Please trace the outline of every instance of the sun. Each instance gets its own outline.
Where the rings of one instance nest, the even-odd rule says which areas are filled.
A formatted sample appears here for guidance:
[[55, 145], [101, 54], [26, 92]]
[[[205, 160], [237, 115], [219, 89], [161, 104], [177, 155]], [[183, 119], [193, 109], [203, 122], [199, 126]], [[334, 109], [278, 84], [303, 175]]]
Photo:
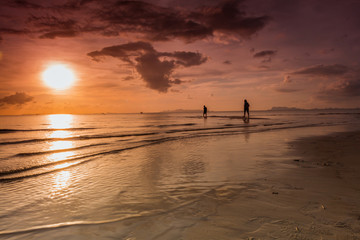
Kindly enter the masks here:
[[42, 74], [42, 78], [46, 85], [53, 89], [58, 90], [64, 90], [69, 88], [72, 86], [76, 79], [74, 74], [72, 70], [67, 66], [63, 64], [56, 64], [49, 66]]

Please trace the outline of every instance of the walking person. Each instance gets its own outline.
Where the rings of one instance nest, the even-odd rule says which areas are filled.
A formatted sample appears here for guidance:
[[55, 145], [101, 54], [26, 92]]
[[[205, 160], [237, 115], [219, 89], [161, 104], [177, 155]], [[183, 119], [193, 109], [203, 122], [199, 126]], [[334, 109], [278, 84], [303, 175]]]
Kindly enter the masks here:
[[250, 117], [249, 114], [249, 109], [250, 105], [245, 98], [244, 103], [244, 120], [246, 120], [246, 112], [248, 116], [247, 120], [248, 118], [248, 121]]
[[203, 109], [203, 117], [206, 118], [207, 118], [207, 108], [204, 104]]

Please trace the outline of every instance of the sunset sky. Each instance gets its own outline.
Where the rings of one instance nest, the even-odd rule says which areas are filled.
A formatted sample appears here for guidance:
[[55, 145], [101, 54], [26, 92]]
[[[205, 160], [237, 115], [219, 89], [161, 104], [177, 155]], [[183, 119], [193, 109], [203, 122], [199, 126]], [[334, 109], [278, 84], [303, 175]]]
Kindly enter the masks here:
[[[245, 1], [193, 0], [155, 0], [151, 1], [91, 0], [2, 0], [0, 10], [0, 114], [84, 113], [153, 112], [180, 109], [201, 109], [204, 104], [211, 110], [242, 110], [244, 98], [248, 99], [253, 110], [269, 109], [274, 106], [282, 106], [304, 108], [360, 108], [360, 0], [249, 0]], [[50, 88], [43, 80], [44, 72], [54, 65], [66, 67], [74, 74], [74, 81], [68, 89]]]

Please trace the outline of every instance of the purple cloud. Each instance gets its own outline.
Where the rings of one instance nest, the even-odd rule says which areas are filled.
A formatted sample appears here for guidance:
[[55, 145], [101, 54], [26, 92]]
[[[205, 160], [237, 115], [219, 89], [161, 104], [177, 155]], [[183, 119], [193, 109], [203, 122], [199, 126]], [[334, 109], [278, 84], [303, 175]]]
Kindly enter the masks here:
[[86, 55], [90, 56], [95, 61], [100, 61], [101, 58], [110, 56], [121, 60], [127, 63], [131, 66], [135, 68], [145, 82], [147, 87], [162, 92], [166, 92], [170, 88], [172, 84], [180, 84], [184, 82], [179, 79], [173, 79], [172, 74], [175, 69], [181, 66], [184, 67], [188, 67], [200, 65], [206, 62], [208, 59], [199, 53], [176, 51], [171, 53], [167, 52], [157, 52], [150, 43], [144, 42], [132, 42], [130, 43], [107, 47], [99, 51], [91, 52]]
[[342, 75], [348, 72], [349, 70], [349, 68], [347, 66], [339, 64], [335, 64], [331, 65], [318, 65], [305, 68], [298, 70], [292, 73], [293, 74], [304, 75], [308, 75], [327, 76], [337, 76]]
[[206, 6], [200, 11], [192, 13], [192, 17], [193, 16], [202, 23], [210, 28], [214, 31], [218, 31], [224, 33], [232, 34], [236, 34], [244, 38], [248, 38], [263, 28], [270, 20], [270, 16], [248, 17], [245, 12], [239, 10], [239, 6], [241, 1], [237, 0], [228, 0], [223, 2], [216, 6]]
[[254, 54], [253, 56], [254, 58], [267, 57], [271, 57], [273, 56], [278, 52], [274, 50], [264, 50], [266, 51], [261, 51]]
[[[31, 33], [39, 34], [39, 38], [75, 37], [83, 33], [97, 33], [106, 36], [117, 36], [126, 33], [131, 33], [140, 34], [142, 38], [152, 41], [168, 41], [174, 39], [180, 39], [188, 43], [214, 36], [214, 32], [220, 32], [225, 35], [236, 35], [242, 38], [249, 38], [265, 27], [271, 18], [267, 16], [249, 16], [243, 11], [241, 11], [240, 1], [236, 0], [228, 0], [214, 6], [205, 6], [201, 8], [193, 9], [163, 7], [149, 2], [141, 1], [118, 1], [70, 0], [62, 4], [47, 2], [42, 5], [23, 0], [17, 0], [13, 2], [9, 1], [5, 3], [6, 8], [22, 9], [26, 14], [22, 16], [12, 16], [17, 21], [22, 21], [30, 26]], [[6, 26], [11, 29], [15, 26]], [[13, 21], [7, 23], [11, 25]]]
[[290, 88], [282, 87], [277, 87], [279, 88], [275, 88], [275, 91], [283, 93], [291, 93], [301, 91], [301, 89]]

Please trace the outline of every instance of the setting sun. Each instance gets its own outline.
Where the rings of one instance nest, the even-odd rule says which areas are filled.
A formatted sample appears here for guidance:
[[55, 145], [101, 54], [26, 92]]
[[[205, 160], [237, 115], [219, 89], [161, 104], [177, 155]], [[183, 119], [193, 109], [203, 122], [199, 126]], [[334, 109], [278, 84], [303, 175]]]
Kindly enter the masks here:
[[70, 68], [65, 65], [61, 64], [55, 64], [57, 65], [52, 65], [47, 68], [42, 74], [43, 81], [44, 81], [47, 86], [56, 90], [63, 90], [68, 88], [73, 84], [75, 80], [75, 76], [73, 72]]

